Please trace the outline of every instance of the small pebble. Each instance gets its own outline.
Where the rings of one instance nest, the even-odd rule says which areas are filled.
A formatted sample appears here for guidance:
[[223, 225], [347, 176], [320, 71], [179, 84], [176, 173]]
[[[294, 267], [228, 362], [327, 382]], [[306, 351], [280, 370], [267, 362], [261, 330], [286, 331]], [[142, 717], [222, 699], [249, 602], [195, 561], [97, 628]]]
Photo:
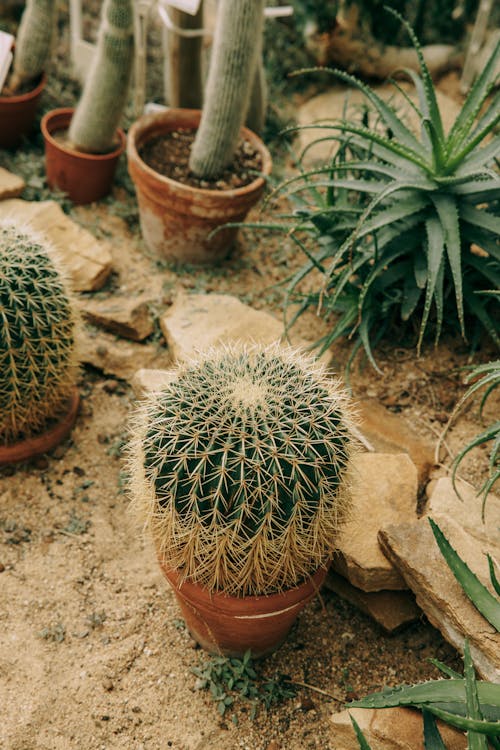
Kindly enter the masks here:
[[49, 464], [49, 462], [46, 456], [40, 456], [35, 459], [34, 464], [35, 468], [40, 470], [44, 470], [48, 468]]
[[110, 379], [105, 382], [103, 386], [103, 390], [108, 393], [110, 393], [110, 394], [115, 392], [119, 386], [119, 381]]
[[0, 563], [0, 573], [5, 571], [5, 565], [2, 563]]
[[112, 681], [109, 677], [105, 677], [102, 681], [102, 685], [105, 690], [108, 691], [112, 691], [114, 687], [114, 685]]

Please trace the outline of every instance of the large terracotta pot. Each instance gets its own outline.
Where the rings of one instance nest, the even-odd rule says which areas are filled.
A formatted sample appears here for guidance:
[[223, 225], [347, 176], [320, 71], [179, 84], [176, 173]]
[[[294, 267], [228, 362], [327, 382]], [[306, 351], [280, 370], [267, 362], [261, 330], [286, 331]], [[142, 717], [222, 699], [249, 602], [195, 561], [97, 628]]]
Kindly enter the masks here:
[[0, 96], [0, 148], [16, 148], [21, 142], [23, 137], [28, 135], [33, 127], [35, 120], [36, 112], [39, 100], [46, 84], [47, 79], [45, 73], [42, 75], [38, 84], [34, 89], [26, 93], [12, 96]]
[[228, 596], [222, 593], [212, 593], [198, 584], [182, 580], [178, 571], [168, 569], [160, 563], [163, 571], [174, 591], [188, 629], [195, 640], [207, 651], [214, 654], [241, 657], [250, 649], [253, 657], [263, 656], [275, 650], [282, 644], [299, 613], [313, 598], [318, 592], [327, 574], [327, 568], [319, 568], [313, 576], [297, 587], [283, 592], [264, 596], [252, 596], [240, 597]]
[[55, 425], [37, 435], [10, 445], [0, 445], [0, 466], [13, 464], [28, 460], [45, 453], [51, 450], [64, 440], [70, 433], [73, 427], [77, 417], [80, 399], [78, 391], [75, 387], [69, 399], [67, 410]]
[[75, 109], [69, 108], [54, 109], [43, 116], [41, 123], [41, 128], [45, 143], [46, 174], [48, 183], [51, 188], [56, 188], [67, 194], [75, 204], [86, 204], [99, 200], [110, 193], [119, 157], [125, 149], [126, 137], [122, 129], [117, 130], [118, 146], [112, 151], [105, 154], [93, 154], [81, 152], [59, 142], [52, 135], [58, 131], [64, 131], [68, 129]]
[[[265, 189], [265, 178], [259, 177], [244, 187], [227, 190], [209, 190], [189, 186], [159, 174], [147, 165], [139, 156], [139, 149], [149, 140], [180, 128], [196, 130], [202, 114], [199, 110], [179, 109], [170, 109], [163, 112], [145, 115], [133, 124], [128, 135], [127, 153], [129, 173], [136, 187], [142, 233], [148, 247], [154, 252], [169, 259], [192, 263], [211, 263], [227, 256], [236, 237], [237, 228], [226, 228], [209, 237], [213, 230], [226, 223], [243, 221], [249, 211], [257, 202]], [[261, 155], [263, 175], [269, 175], [272, 167], [270, 154], [259, 137], [246, 128], [242, 128], [242, 136], [251, 142]]]

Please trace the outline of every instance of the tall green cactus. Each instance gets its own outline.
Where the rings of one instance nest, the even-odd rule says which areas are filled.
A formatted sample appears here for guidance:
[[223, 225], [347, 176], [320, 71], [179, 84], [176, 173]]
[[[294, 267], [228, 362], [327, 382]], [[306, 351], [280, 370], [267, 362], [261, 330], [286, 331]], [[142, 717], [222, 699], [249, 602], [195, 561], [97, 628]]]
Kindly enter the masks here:
[[41, 75], [45, 68], [50, 55], [56, 24], [56, 0], [28, 0], [23, 13], [16, 38], [16, 43], [12, 75], [9, 82], [9, 89], [14, 92], [24, 84], [33, 82]]
[[83, 92], [71, 122], [69, 133], [69, 138], [73, 146], [79, 150], [91, 153], [105, 153], [112, 150], [117, 127], [126, 104], [132, 66], [134, 41], [132, 8], [130, 0], [106, 0], [103, 7], [96, 52], [85, 82]]
[[183, 576], [213, 591], [220, 590], [232, 595], [265, 594], [296, 586], [332, 556], [338, 530], [349, 504], [345, 478], [352, 447], [352, 425], [347, 398], [343, 390], [312, 360], [288, 348], [236, 346], [208, 351], [195, 362], [179, 367], [174, 380], [147, 400], [141, 410], [131, 448], [131, 488], [136, 511], [153, 533], [160, 559], [169, 568], [182, 571]]
[[51, 417], [57, 417], [66, 405], [76, 378], [76, 364], [74, 342], [75, 321], [70, 297], [53, 253], [43, 239], [12, 222], [3, 219], [0, 223], [0, 443], [6, 445], [37, 433]]
[[201, 120], [192, 151], [189, 166], [193, 173], [205, 179], [215, 179], [232, 161], [239, 137], [239, 132], [247, 114], [253, 82], [260, 54], [263, 23], [264, 0], [219, 0], [217, 22]]

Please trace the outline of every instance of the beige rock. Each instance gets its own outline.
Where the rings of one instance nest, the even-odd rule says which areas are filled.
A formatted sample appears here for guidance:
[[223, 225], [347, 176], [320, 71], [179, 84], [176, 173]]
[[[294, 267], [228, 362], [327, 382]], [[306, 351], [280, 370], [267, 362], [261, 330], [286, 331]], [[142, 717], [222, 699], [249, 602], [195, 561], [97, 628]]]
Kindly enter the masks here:
[[404, 626], [418, 619], [421, 615], [421, 611], [416, 604], [413, 594], [408, 591], [387, 591], [365, 592], [355, 587], [340, 575], [330, 571], [325, 582], [325, 586], [345, 599], [374, 620], [388, 633], [392, 633]]
[[149, 310], [150, 296], [142, 296], [134, 298], [116, 296], [103, 300], [90, 300], [83, 303], [81, 309], [84, 317], [94, 324], [116, 334], [121, 337], [136, 341], [140, 341], [148, 337], [154, 330], [153, 322]]
[[167, 369], [171, 364], [168, 352], [164, 349], [160, 349], [152, 344], [141, 344], [118, 340], [110, 334], [95, 331], [84, 328], [78, 337], [77, 344], [80, 359], [83, 363], [90, 364], [108, 375], [112, 375], [120, 379], [128, 380], [132, 379], [138, 369], [145, 368], [156, 369]]
[[21, 177], [10, 172], [4, 168], [0, 166], [0, 200], [3, 200], [16, 197], [20, 195], [24, 189], [25, 183]]
[[[357, 89], [338, 86], [309, 100], [298, 109], [297, 120], [299, 125], [331, 124], [344, 118], [359, 120], [360, 106], [367, 101], [363, 94]], [[299, 131], [299, 155], [305, 148], [309, 148], [303, 163], [307, 166], [326, 164], [330, 161], [337, 148], [335, 141], [331, 140], [311, 146], [314, 141], [331, 135], [335, 135], [335, 131], [319, 127]], [[401, 93], [389, 84], [383, 84], [372, 88], [385, 101], [390, 100], [405, 123], [418, 135], [420, 127], [420, 120]], [[446, 95], [438, 90], [437, 92], [438, 104], [442, 114], [445, 131], [451, 127], [459, 111], [459, 105]], [[412, 86], [404, 81], [399, 83], [415, 103], [418, 99]]]
[[380, 548], [377, 536], [380, 529], [390, 524], [404, 523], [416, 519], [417, 489], [417, 470], [407, 454], [360, 453], [353, 461], [352, 474], [352, 512], [338, 539], [338, 551], [333, 564], [334, 569], [348, 579], [350, 583], [364, 591], [401, 590], [407, 587], [400, 573], [385, 556]]
[[130, 383], [137, 399], [143, 398], [150, 393], [161, 389], [166, 384], [172, 381], [176, 374], [171, 370], [149, 369], [139, 369], [131, 379]]
[[0, 202], [0, 217], [14, 217], [27, 224], [34, 230], [43, 233], [50, 240], [57, 250], [72, 280], [74, 291], [94, 291], [101, 288], [112, 270], [111, 252], [108, 243], [98, 240], [89, 232], [77, 224], [63, 212], [59, 205], [53, 201], [33, 202], [14, 199]]
[[402, 416], [391, 412], [374, 399], [362, 399], [356, 403], [360, 420], [359, 426], [362, 433], [376, 450], [381, 452], [394, 453], [407, 452], [417, 468], [419, 488], [427, 482], [430, 472], [434, 464], [434, 453], [433, 448], [430, 444], [418, 437], [411, 422]]
[[[423, 735], [423, 724], [422, 715], [420, 711], [402, 707], [382, 709], [368, 709], [352, 708], [332, 715], [332, 739], [334, 750], [359, 750], [359, 745], [349, 715], [353, 717], [359, 726], [372, 750], [424, 750]], [[447, 750], [465, 750], [467, 743], [464, 734], [453, 728], [438, 721], [438, 727]]]
[[456, 484], [459, 494], [457, 494], [449, 477], [444, 477], [436, 480], [434, 484], [425, 510], [426, 514], [432, 516], [444, 514], [458, 522], [465, 530], [481, 542], [489, 542], [490, 546], [500, 545], [500, 498], [492, 493], [489, 494], [484, 507], [484, 523], [482, 517], [482, 497], [478, 495], [476, 489], [463, 480], [457, 479]]
[[[423, 518], [416, 522], [383, 527], [378, 536], [384, 552], [399, 569], [406, 582], [415, 594], [417, 602], [432, 623], [454, 647], [462, 651], [465, 637], [469, 640], [472, 656], [477, 670], [483, 678], [496, 682], [500, 681], [500, 635], [481, 615], [466, 595], [448, 567], [436, 543], [427, 518]], [[486, 552], [492, 552], [498, 558], [499, 549], [483, 543], [468, 533], [453, 519], [444, 515], [434, 514], [434, 518], [453, 547], [483, 583], [490, 588]]]

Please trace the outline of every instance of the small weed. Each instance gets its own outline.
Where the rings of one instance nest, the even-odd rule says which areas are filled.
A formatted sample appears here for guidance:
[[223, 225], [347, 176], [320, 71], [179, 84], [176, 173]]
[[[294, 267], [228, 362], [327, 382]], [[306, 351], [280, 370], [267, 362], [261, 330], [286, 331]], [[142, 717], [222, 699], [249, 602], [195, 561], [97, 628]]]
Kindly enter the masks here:
[[178, 630], [185, 630], [186, 626], [184, 620], [179, 618], [175, 618], [173, 621], [174, 627]]
[[[258, 673], [255, 668], [250, 651], [247, 651], [242, 659], [237, 658], [213, 657], [191, 670], [197, 677], [195, 688], [199, 690], [207, 689], [216, 703], [219, 714], [223, 717], [228, 707], [232, 706], [238, 698], [251, 702], [250, 719], [255, 719], [260, 706], [267, 710], [296, 695], [296, 689], [287, 676], [280, 674], [271, 678]], [[232, 716], [232, 721], [237, 724], [237, 716]]]
[[122, 454], [123, 449], [126, 444], [126, 438], [125, 434], [122, 434], [113, 441], [106, 450], [107, 454], [115, 458], [120, 458]]
[[85, 520], [80, 518], [73, 512], [72, 512], [67, 526], [62, 529], [62, 532], [72, 535], [81, 535], [86, 533], [91, 523], [89, 520]]
[[39, 637], [52, 642], [61, 643], [65, 640], [66, 629], [62, 623], [59, 622], [43, 628], [38, 634]]
[[107, 617], [105, 611], [99, 612], [94, 612], [90, 615], [88, 615], [85, 619], [86, 624], [92, 629], [96, 629], [101, 627], [104, 623]]

